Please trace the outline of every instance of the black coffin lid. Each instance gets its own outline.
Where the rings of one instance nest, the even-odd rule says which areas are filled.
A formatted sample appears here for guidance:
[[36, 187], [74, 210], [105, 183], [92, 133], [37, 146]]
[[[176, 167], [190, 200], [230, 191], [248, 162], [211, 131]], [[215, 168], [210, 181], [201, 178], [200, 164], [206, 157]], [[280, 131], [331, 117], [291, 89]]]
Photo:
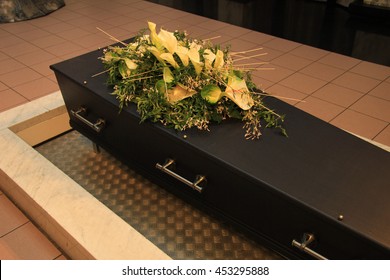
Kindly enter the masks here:
[[[279, 193], [337, 222], [338, 215], [344, 215], [343, 225], [358, 234], [389, 251], [390, 247], [390, 153], [360, 139], [277, 99], [267, 97], [267, 103], [279, 113], [286, 115], [285, 126], [289, 136], [284, 138], [278, 131], [263, 128], [263, 135], [260, 140], [245, 140], [242, 124], [234, 121], [228, 121], [220, 125], [213, 125], [210, 132], [202, 132], [194, 129], [186, 131], [187, 138], [183, 139], [184, 132], [177, 132], [154, 123], [155, 128], [191, 146], [191, 150], [197, 150], [241, 173], [248, 177], [265, 185], [272, 191]], [[93, 92], [108, 104], [119, 105], [114, 96], [110, 96], [112, 89], [106, 85], [106, 74], [92, 76], [105, 70], [98, 57], [102, 55], [102, 51], [98, 50], [51, 66], [52, 69]], [[131, 105], [123, 111], [138, 117], [135, 106]]]

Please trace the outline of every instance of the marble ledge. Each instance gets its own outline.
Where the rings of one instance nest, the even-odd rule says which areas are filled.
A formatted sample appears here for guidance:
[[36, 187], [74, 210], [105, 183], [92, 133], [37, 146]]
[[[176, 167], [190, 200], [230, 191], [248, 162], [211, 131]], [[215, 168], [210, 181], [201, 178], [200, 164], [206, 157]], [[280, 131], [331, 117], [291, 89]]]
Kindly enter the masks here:
[[120, 259], [124, 260], [133, 259], [171, 259], [167, 255], [80, 186], [20, 138], [9, 127], [27, 126], [46, 119], [55, 115], [64, 107], [62, 98], [59, 93], [53, 94], [0, 114], [1, 125], [0, 132], [0, 149], [4, 152], [0, 158], [0, 186], [3, 192], [7, 195], [20, 207], [73, 259]]
[[58, 91], [30, 102], [13, 108], [7, 111], [0, 113], [0, 130], [5, 129], [11, 128], [14, 126], [18, 127], [19, 125], [19, 130], [35, 124], [66, 111], [63, 99], [61, 95], [60, 91]]

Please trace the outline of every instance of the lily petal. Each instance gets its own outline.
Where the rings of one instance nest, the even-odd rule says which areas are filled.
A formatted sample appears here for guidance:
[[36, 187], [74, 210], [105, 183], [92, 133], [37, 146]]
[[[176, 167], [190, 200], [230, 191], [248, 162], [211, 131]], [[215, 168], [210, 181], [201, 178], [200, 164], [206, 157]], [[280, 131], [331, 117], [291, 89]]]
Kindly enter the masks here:
[[149, 51], [164, 65], [165, 65], [165, 61], [161, 58], [161, 54], [162, 54], [156, 47], [152, 46], [148, 48]]
[[172, 54], [170, 53], [162, 53], [160, 56], [160, 58], [166, 61], [171, 64], [174, 68], [179, 68], [179, 66], [175, 60]]
[[148, 26], [151, 33], [150, 34], [150, 38], [152, 43], [159, 49], [161, 49], [162, 45], [159, 37], [156, 31], [156, 24], [152, 22], [148, 22]]

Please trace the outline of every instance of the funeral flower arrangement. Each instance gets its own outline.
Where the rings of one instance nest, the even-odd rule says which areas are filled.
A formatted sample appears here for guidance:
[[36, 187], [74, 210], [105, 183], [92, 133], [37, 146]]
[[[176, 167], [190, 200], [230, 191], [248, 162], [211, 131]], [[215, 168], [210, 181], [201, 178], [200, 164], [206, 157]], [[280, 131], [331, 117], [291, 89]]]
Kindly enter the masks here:
[[209, 123], [219, 123], [226, 119], [237, 119], [242, 121], [246, 139], [258, 139], [261, 135], [261, 119], [267, 127], [279, 128], [284, 135], [286, 130], [282, 127], [283, 117], [264, 105], [262, 99], [265, 93], [257, 90], [255, 85], [251, 80], [250, 71], [236, 68], [234, 64], [233, 54], [228, 48], [222, 49], [217, 45], [213, 45], [210, 40], [198, 40], [189, 38], [184, 32], [169, 32], [163, 29], [156, 31], [156, 24], [148, 21], [148, 29], [142, 30], [133, 41], [127, 44], [117, 40], [120, 44], [108, 47], [101, 58], [108, 73], [108, 83], [114, 87], [114, 94], [118, 100], [121, 109], [131, 102], [135, 103], [142, 121], [148, 120], [161, 123], [177, 130], [183, 130], [193, 127], [203, 130], [209, 130]]

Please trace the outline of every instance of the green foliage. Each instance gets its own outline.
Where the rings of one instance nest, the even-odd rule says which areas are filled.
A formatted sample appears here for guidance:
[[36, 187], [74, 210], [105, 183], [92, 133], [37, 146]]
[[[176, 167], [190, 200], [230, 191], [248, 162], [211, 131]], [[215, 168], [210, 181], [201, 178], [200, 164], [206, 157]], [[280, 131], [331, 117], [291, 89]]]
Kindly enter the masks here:
[[251, 79], [250, 72], [234, 69], [232, 57], [228, 48], [221, 50], [220, 46], [212, 44], [208, 41], [200, 41], [188, 38], [184, 32], [157, 34], [152, 27], [150, 36], [145, 34], [143, 29], [133, 42], [121, 47], [113, 46], [106, 49], [102, 58], [108, 73], [108, 84], [114, 87], [113, 95], [117, 98], [121, 109], [131, 102], [136, 104], [142, 122], [147, 120], [160, 123], [178, 130], [183, 130], [193, 127], [203, 130], [209, 130], [210, 122], [220, 123], [227, 119], [232, 118], [241, 120], [246, 130], [245, 137], [249, 139], [256, 139], [260, 137], [261, 120], [265, 123], [265, 127], [273, 127], [279, 129], [286, 136], [286, 132], [282, 126], [284, 118], [265, 106], [262, 100], [264, 93], [255, 93], [256, 86]]

